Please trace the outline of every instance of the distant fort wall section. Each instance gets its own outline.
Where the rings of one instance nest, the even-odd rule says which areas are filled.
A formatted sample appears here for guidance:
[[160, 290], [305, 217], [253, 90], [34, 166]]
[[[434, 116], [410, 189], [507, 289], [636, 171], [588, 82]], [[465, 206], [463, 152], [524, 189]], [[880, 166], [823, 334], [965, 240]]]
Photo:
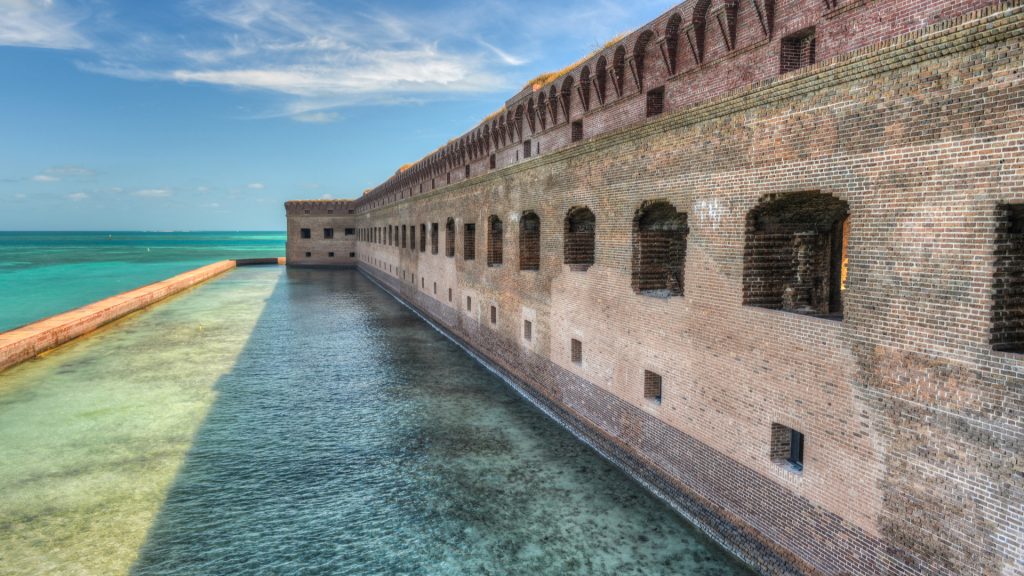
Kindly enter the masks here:
[[322, 267], [351, 268], [356, 266], [356, 231], [355, 202], [348, 200], [319, 200], [315, 201], [294, 201], [286, 203], [287, 227], [287, 240], [286, 257], [289, 265], [300, 267]]
[[[481, 354], [766, 574], [1024, 575], [1024, 472], [1024, 128], [1024, 4], [950, 1], [687, 2], [572, 68], [572, 90], [562, 91], [568, 76], [544, 80], [510, 100], [503, 112], [350, 204], [358, 268]], [[288, 203], [289, 264], [300, 264], [313, 245], [295, 234], [325, 225], [311, 202]], [[606, 59], [603, 102], [597, 96], [599, 59]], [[580, 85], [589, 65], [590, 104]]]

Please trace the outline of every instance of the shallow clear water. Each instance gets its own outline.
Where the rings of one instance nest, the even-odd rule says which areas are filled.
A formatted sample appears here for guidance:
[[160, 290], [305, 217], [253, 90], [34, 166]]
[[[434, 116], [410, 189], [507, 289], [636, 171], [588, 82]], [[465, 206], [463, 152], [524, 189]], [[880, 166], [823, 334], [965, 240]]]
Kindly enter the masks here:
[[0, 232], [0, 323], [0, 332], [71, 309], [220, 260], [284, 256], [286, 234], [274, 232], [177, 232], [165, 233], [143, 232]]
[[79, 343], [0, 376], [0, 560], [0, 572], [14, 574], [62, 573], [164, 575], [255, 573], [278, 574], [623, 574], [728, 575], [749, 573], [663, 505], [508, 389], [502, 382], [354, 271], [297, 271], [243, 268]]

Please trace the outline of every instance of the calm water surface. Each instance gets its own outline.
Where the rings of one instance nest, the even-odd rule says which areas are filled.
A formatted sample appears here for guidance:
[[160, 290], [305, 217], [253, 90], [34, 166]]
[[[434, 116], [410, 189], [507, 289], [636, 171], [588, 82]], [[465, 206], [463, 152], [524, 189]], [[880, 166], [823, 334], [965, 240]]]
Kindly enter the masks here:
[[269, 268], [239, 270], [84, 341], [0, 376], [0, 572], [7, 574], [89, 574], [186, 575], [211, 574], [660, 574], [725, 576], [750, 573], [642, 489], [517, 396], [485, 369], [355, 272], [296, 271]]
[[285, 256], [285, 234], [262, 232], [181, 232], [165, 233], [145, 232], [0, 232], [0, 332], [59, 313], [220, 260]]

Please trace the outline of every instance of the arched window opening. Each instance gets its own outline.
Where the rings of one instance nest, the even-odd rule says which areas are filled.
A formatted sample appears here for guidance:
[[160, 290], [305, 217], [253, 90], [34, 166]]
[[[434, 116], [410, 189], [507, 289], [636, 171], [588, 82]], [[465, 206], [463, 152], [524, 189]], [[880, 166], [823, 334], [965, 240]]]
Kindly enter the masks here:
[[503, 263], [503, 223], [497, 215], [491, 215], [488, 221], [487, 244], [487, 265], [492, 267], [499, 266]]
[[570, 75], [565, 77], [562, 83], [560, 101], [562, 111], [567, 121], [571, 118], [571, 110], [572, 94], [574, 86], [574, 78]]
[[455, 255], [455, 224], [453, 218], [448, 218], [446, 225], [446, 256], [452, 259]]
[[541, 235], [540, 224], [540, 220], [537, 214], [531, 211], [524, 212], [520, 220], [519, 247], [520, 270], [539, 270], [540, 264], [540, 241]]
[[849, 232], [848, 203], [835, 197], [817, 192], [801, 192], [768, 198], [747, 214], [742, 303], [746, 305], [837, 319], [842, 319], [847, 265], [846, 249]]
[[630, 71], [638, 91], [643, 91], [644, 83], [645, 65], [647, 48], [654, 36], [653, 31], [647, 30], [640, 35], [634, 45], [632, 57], [629, 63], [630, 67]]
[[572, 270], [585, 271], [595, 262], [595, 240], [596, 220], [593, 212], [588, 207], [576, 207], [569, 210], [565, 220], [564, 262], [570, 266]]
[[537, 131], [536, 122], [536, 109], [534, 99], [531, 97], [528, 102], [526, 115], [528, 124], [532, 133]]
[[626, 52], [624, 47], [619, 45], [614, 53], [612, 67], [610, 71], [612, 77], [612, 81], [617, 97], [621, 97], [624, 89], [625, 71], [625, 60]]
[[538, 95], [537, 99], [538, 113], [538, 117], [541, 131], [542, 130], [546, 129], [547, 119], [547, 101], [545, 93], [542, 90]]
[[590, 107], [591, 83], [591, 72], [589, 66], [584, 66], [581, 71], [579, 83], [577, 87], [577, 91], [582, 108], [584, 112], [589, 111]]
[[558, 125], [558, 92], [556, 86], [552, 85], [548, 94], [548, 104], [552, 127]]
[[664, 42], [662, 45], [662, 54], [668, 73], [671, 75], [676, 73], [678, 65], [678, 51], [680, 39], [680, 30], [682, 19], [679, 14], [674, 14], [669, 20], [666, 26]]
[[633, 223], [633, 254], [632, 287], [636, 293], [649, 296], [662, 297], [683, 296], [686, 248], [688, 232], [687, 215], [677, 211], [671, 203], [663, 200], [645, 202], [636, 213]]
[[595, 94], [597, 97], [599, 104], [604, 104], [606, 96], [607, 72], [607, 62], [605, 57], [601, 56], [598, 60], [595, 69]]
[[522, 138], [523, 128], [524, 111], [524, 107], [520, 104], [516, 109], [515, 114], [513, 121], [513, 126], [520, 139]]

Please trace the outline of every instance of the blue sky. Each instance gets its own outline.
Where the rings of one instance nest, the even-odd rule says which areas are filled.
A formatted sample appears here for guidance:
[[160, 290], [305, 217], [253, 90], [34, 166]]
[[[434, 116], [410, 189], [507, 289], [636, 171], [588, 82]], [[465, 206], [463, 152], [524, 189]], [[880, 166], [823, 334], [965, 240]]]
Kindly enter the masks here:
[[649, 21], [676, 3], [664, 0], [456, 1], [170, 0], [0, 0], [0, 230], [282, 230], [284, 200], [302, 198], [353, 198], [387, 178], [400, 165], [415, 160], [478, 123], [538, 73], [564, 67], [616, 35]]

